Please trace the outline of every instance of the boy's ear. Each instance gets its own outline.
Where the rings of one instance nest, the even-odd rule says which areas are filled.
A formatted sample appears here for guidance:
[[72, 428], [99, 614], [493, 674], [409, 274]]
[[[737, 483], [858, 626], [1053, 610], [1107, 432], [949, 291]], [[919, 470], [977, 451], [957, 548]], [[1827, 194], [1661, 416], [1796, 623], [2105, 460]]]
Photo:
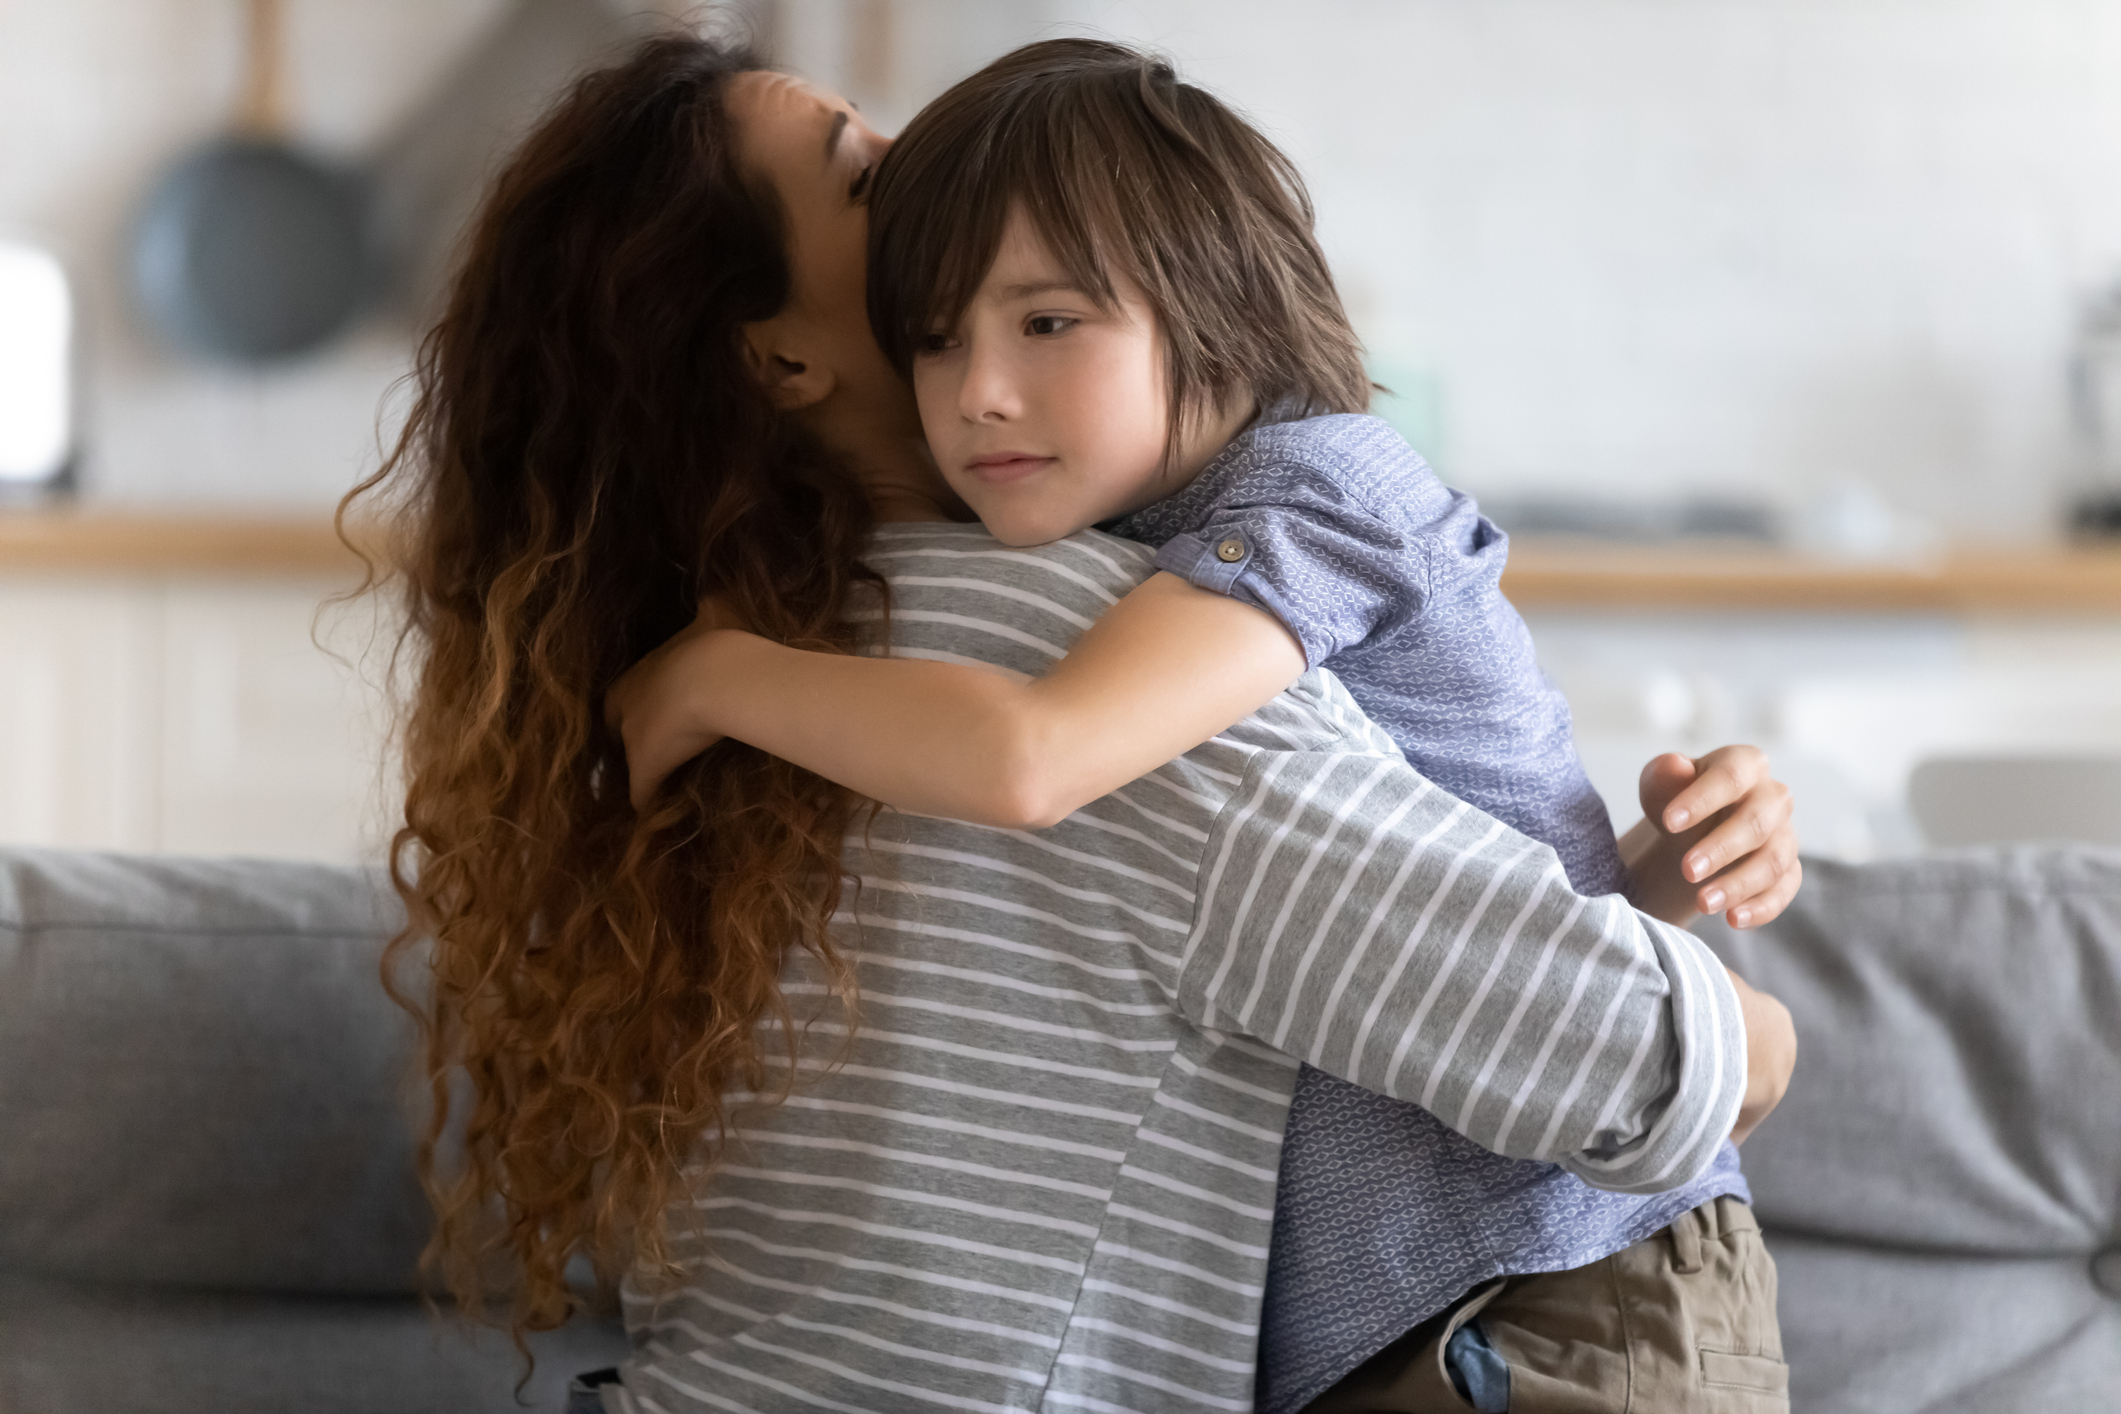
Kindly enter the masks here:
[[752, 371], [780, 411], [790, 412], [813, 406], [831, 394], [837, 379], [800, 322], [786, 314], [742, 326]]

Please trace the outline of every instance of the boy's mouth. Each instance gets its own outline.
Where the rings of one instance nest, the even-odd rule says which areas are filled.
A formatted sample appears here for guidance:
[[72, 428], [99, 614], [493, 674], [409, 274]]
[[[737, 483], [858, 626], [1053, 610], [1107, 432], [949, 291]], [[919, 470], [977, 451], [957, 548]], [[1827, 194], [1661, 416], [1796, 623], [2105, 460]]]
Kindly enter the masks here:
[[1020, 452], [1009, 451], [982, 455], [969, 459], [964, 466], [969, 476], [987, 485], [1004, 485], [1026, 478], [1054, 464], [1058, 460], [1050, 456], [1041, 456]]

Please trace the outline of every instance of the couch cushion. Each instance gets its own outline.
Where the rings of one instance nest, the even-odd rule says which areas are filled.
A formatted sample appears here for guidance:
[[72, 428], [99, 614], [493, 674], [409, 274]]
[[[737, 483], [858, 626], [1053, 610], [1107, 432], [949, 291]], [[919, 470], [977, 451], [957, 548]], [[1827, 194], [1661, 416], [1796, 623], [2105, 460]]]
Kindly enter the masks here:
[[0, 849], [0, 1132], [8, 1135], [8, 1160], [0, 1166], [0, 1269], [86, 1280], [337, 1293], [408, 1293], [430, 1216], [413, 1177], [411, 1025], [378, 983], [379, 950], [400, 916], [386, 886], [370, 871], [283, 862], [185, 860]]
[[628, 1347], [618, 1327], [585, 1320], [529, 1339], [538, 1364], [519, 1404], [514, 1390], [523, 1367], [505, 1333], [487, 1329], [473, 1333], [436, 1319], [420, 1301], [402, 1298], [289, 1297], [88, 1287], [0, 1276], [0, 1409], [28, 1414], [422, 1414], [557, 1414], [565, 1402], [565, 1384], [576, 1373], [619, 1363]]
[[1799, 1414], [2058, 1414], [2103, 1414], [2121, 1406], [2121, 1329], [2111, 1299], [2086, 1282], [2080, 1256], [2009, 1258], [1906, 1251], [1804, 1237], [1785, 1230], [1768, 1236], [1780, 1277], [1780, 1310], [1791, 1377], [1792, 1408]]
[[1781, 997], [1793, 1012], [1802, 1049], [1789, 1097], [1744, 1147], [1744, 1165], [1786, 1282], [1781, 1309], [1796, 1408], [1826, 1411], [2004, 1411], [2069, 1407], [2056, 1391], [2121, 1390], [2121, 1285], [2111, 1274], [2121, 1233], [2121, 851], [2061, 846], [1974, 850], [1856, 867], [1808, 860], [1805, 889], [1782, 920], [1751, 934], [1706, 924], [1703, 935], [1741, 975]]

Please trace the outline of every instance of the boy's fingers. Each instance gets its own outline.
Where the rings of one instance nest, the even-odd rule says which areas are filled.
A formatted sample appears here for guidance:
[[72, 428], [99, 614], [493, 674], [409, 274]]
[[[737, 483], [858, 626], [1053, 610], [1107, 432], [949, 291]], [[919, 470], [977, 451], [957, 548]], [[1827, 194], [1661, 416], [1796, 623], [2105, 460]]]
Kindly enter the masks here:
[[1783, 830], [1776, 833], [1766, 845], [1740, 859], [1736, 864], [1702, 883], [1695, 894], [1700, 912], [1711, 914], [1728, 911], [1763, 900], [1797, 865], [1797, 846], [1794, 831]]
[[[1742, 804], [1687, 852], [1681, 865], [1684, 878], [1704, 881], [1721, 868], [1767, 846], [1787, 827], [1793, 811], [1793, 800], [1788, 787], [1779, 781], [1767, 780], [1756, 784], [1747, 792]], [[1783, 852], [1793, 856], [1794, 848]]]
[[1767, 757], [1755, 747], [1737, 745], [1720, 748], [1696, 760], [1697, 778], [1667, 805], [1662, 816], [1665, 830], [1676, 833], [1733, 804], [1767, 776]]
[[1677, 753], [1665, 753], [1647, 763], [1640, 774], [1638, 782], [1638, 798], [1645, 817], [1653, 821], [1662, 819], [1673, 800], [1696, 778], [1696, 766], [1692, 759]]
[[653, 797], [655, 782], [647, 778], [642, 769], [641, 753], [637, 743], [624, 742], [622, 734], [622, 743], [625, 749], [629, 781], [629, 797], [632, 805], [637, 813], [645, 811]]
[[656, 769], [651, 772], [635, 774], [630, 777], [630, 795], [636, 812], [643, 812], [652, 805], [662, 783], [671, 773], [671, 769]]
[[1754, 928], [1772, 921], [1782, 913], [1798, 892], [1802, 881], [1802, 862], [1793, 862], [1791, 867], [1766, 893], [1743, 905], [1732, 909], [1727, 918], [1732, 927], [1740, 929]]

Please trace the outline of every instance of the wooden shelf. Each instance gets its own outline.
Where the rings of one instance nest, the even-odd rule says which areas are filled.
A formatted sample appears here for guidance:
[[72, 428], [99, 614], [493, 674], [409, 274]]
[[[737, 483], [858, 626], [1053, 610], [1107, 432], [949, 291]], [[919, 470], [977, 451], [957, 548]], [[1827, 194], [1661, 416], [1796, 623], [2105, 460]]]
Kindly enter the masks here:
[[107, 512], [90, 510], [0, 512], [0, 575], [26, 572], [161, 577], [304, 577], [344, 579], [360, 574], [359, 561], [338, 538], [328, 519], [319, 517], [222, 516]]
[[[1636, 546], [1518, 537], [1502, 587], [1519, 608], [1531, 609], [2121, 614], [2121, 546], [2046, 546], [1954, 551], [1925, 564], [1881, 564], [1822, 560], [1752, 545], [1689, 544]], [[359, 573], [359, 563], [323, 517], [219, 516], [71, 510], [0, 513], [0, 574], [55, 573], [158, 577], [295, 577], [345, 579]]]
[[1762, 547], [1710, 545], [1617, 546], [1524, 537], [1514, 540], [1501, 588], [1520, 609], [1732, 610], [1900, 613], [2044, 613], [2121, 615], [2121, 546], [2033, 546], [2006, 549], [1956, 550], [1925, 563], [1869, 563], [1818, 559]]

